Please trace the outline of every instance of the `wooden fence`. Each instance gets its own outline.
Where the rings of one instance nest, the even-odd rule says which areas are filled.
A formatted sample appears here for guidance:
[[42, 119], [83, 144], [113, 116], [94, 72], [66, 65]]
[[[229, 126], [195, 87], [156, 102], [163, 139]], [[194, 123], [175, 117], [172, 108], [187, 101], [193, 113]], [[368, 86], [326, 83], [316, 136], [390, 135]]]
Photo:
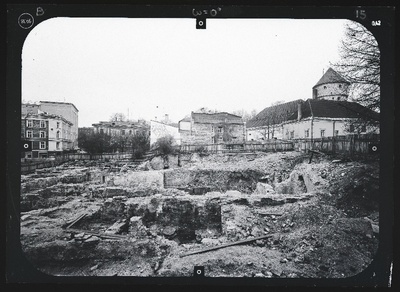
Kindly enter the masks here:
[[356, 154], [365, 154], [377, 152], [378, 147], [373, 150], [372, 147], [379, 145], [379, 135], [364, 136], [360, 135], [347, 135], [345, 136], [341, 136], [331, 137], [312, 139], [299, 139], [295, 140], [295, 149], [305, 152], [309, 150], [317, 150], [326, 153], [334, 153], [351, 155]]
[[178, 150], [182, 153], [198, 152], [217, 153], [231, 153], [250, 152], [261, 151], [265, 152], [284, 151], [290, 151], [294, 150], [294, 144], [292, 141], [280, 140], [273, 140], [260, 143], [249, 142], [240, 144], [214, 144], [192, 145], [182, 145], [176, 148]]

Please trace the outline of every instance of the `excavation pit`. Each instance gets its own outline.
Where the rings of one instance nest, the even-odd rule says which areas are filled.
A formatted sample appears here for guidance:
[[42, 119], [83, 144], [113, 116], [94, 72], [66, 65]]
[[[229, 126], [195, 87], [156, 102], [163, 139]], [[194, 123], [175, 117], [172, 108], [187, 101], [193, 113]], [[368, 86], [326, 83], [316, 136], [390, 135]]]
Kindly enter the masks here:
[[[342, 277], [357, 274], [370, 262], [377, 244], [376, 233], [371, 227], [371, 223], [362, 217], [351, 220], [334, 205], [328, 205], [319, 194], [330, 189], [326, 178], [335, 177], [333, 183], [342, 184], [344, 178], [348, 179], [349, 185], [345, 190], [355, 183], [351, 178], [357, 169], [330, 163], [312, 164], [303, 163], [291, 153], [270, 155], [260, 155], [249, 161], [246, 156], [210, 157], [214, 161], [201, 168], [193, 167], [159, 170], [136, 171], [128, 166], [125, 171], [115, 171], [113, 164], [103, 164], [73, 169], [73, 162], [58, 170], [58, 174], [42, 172], [43, 176], [23, 176], [21, 183], [23, 213], [21, 215], [21, 244], [26, 257], [40, 270], [51, 275], [80, 276], [153, 276], [157, 277], [192, 276], [194, 262], [205, 267], [207, 277], [249, 277], [262, 274], [267, 277], [287, 278], [296, 273], [299, 277]], [[244, 244], [192, 255], [183, 256], [194, 252], [245, 241]], [[337, 245], [346, 255], [342, 256], [334, 250]], [[379, 168], [368, 167], [365, 172], [372, 173]], [[247, 241], [260, 236], [264, 239]], [[320, 267], [329, 267], [327, 272]]]

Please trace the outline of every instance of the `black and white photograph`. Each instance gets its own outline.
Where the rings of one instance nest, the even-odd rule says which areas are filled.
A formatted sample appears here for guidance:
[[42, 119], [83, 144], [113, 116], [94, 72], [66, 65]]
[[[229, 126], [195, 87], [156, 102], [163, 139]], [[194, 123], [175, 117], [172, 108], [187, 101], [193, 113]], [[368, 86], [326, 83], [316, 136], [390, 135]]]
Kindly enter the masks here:
[[[117, 278], [122, 277], [161, 279], [181, 278], [252, 279], [258, 283], [284, 279], [342, 280], [363, 275], [372, 282], [382, 247], [391, 247], [390, 243], [382, 243], [382, 220], [388, 219], [392, 211], [381, 213], [392, 194], [382, 192], [382, 155], [388, 154], [383, 145], [382, 109], [383, 91], [391, 99], [390, 90], [382, 91], [382, 61], [385, 48], [380, 45], [376, 32], [388, 25], [384, 18], [373, 18], [367, 9], [351, 10], [354, 19], [343, 17], [243, 17], [229, 17], [233, 7], [216, 6], [179, 8], [188, 12], [186, 17], [140, 17], [88, 15], [62, 13], [54, 15], [50, 7], [35, 5], [20, 14], [16, 22], [24, 33], [20, 57], [20, 90], [16, 129], [19, 176], [11, 181], [19, 181], [11, 195], [18, 200], [17, 217], [21, 255], [36, 272], [54, 278]], [[382, 271], [388, 283], [389, 271]]]

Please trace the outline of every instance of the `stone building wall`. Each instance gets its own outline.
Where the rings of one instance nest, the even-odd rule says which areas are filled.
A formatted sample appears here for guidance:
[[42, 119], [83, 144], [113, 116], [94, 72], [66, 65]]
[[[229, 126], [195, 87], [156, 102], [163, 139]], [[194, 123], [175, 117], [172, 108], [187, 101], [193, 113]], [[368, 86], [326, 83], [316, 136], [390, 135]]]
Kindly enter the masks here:
[[329, 83], [325, 84], [322, 84], [318, 86], [314, 89], [315, 91], [314, 98], [320, 99], [333, 100], [347, 100], [349, 88], [348, 89], [349, 85], [345, 83]]

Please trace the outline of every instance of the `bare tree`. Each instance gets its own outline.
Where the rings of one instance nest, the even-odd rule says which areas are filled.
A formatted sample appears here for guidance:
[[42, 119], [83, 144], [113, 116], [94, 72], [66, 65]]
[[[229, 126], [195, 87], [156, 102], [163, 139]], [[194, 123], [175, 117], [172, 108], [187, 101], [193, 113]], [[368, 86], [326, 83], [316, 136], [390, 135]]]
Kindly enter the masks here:
[[113, 122], [120, 122], [127, 121], [127, 119], [125, 115], [126, 114], [120, 113], [115, 113], [110, 116], [110, 121]]
[[239, 110], [236, 110], [232, 112], [232, 114], [237, 115], [241, 117], [242, 117], [243, 121], [246, 122], [253, 118], [257, 115], [257, 111], [254, 109], [249, 113], [243, 109]]
[[341, 59], [335, 64], [331, 64], [335, 70], [347, 79], [351, 83], [350, 92], [351, 99], [372, 110], [379, 112], [380, 108], [380, 52], [377, 41], [371, 32], [362, 25], [356, 22], [348, 21], [345, 25], [345, 34], [340, 47], [340, 55]]

